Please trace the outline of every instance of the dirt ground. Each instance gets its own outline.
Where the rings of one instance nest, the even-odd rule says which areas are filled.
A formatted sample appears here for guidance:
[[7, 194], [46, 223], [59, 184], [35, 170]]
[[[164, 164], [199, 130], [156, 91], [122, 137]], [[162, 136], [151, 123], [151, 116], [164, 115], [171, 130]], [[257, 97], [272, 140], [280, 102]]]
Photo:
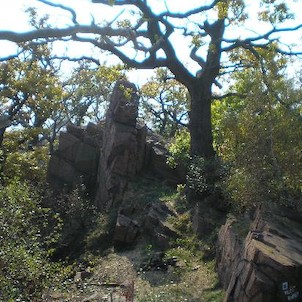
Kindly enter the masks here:
[[141, 263], [146, 260], [148, 256], [143, 246], [138, 246], [130, 251], [117, 252], [111, 251], [107, 256], [100, 258], [93, 268], [87, 268], [85, 273], [77, 273], [74, 279], [67, 282], [64, 289], [50, 289], [44, 296], [43, 302], [67, 301], [78, 302], [126, 302], [131, 301], [139, 302], [156, 301], [160, 302], [169, 301], [177, 302], [184, 301], [194, 302], [201, 301], [221, 301], [221, 297], [220, 290], [215, 289], [217, 281], [216, 275], [213, 270], [213, 263], [196, 262], [192, 257], [192, 262], [188, 265], [184, 263], [179, 259], [176, 266], [168, 266], [166, 270], [154, 268], [147, 270], [140, 268]]

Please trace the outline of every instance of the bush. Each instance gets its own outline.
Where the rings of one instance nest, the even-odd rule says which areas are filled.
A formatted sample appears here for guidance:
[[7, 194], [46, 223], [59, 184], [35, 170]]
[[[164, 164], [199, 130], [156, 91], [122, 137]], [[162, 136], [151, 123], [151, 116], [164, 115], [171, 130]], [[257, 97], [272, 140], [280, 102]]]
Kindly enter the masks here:
[[56, 258], [63, 258], [67, 257], [76, 258], [83, 250], [85, 246], [84, 239], [87, 234], [90, 230], [92, 226], [96, 223], [97, 217], [96, 209], [86, 197], [84, 187], [79, 187], [70, 192], [62, 193], [57, 196], [53, 192], [46, 199], [47, 205], [55, 211], [62, 221], [62, 226], [61, 235], [56, 245]]
[[87, 250], [93, 253], [97, 252], [102, 254], [107, 249], [113, 245], [113, 234], [117, 217], [116, 218], [117, 214], [115, 210], [112, 210], [106, 213], [98, 213], [92, 227], [89, 230], [85, 239], [85, 246]]
[[190, 156], [190, 134], [188, 130], [187, 129], [183, 129], [183, 130], [178, 131], [175, 135], [173, 142], [171, 143], [169, 147], [169, 151], [170, 155], [167, 161], [168, 163], [171, 167], [175, 167], [179, 164], [181, 164], [185, 166], [186, 167], [189, 165], [191, 157]]
[[211, 159], [206, 159], [202, 157], [194, 157], [191, 162], [188, 169], [187, 178], [187, 184], [188, 188], [194, 191], [198, 196], [202, 196], [210, 194], [220, 193], [222, 190], [223, 181], [227, 173], [226, 167], [218, 157], [215, 157]]
[[[213, 103], [214, 133], [216, 149], [223, 160], [229, 163], [231, 167], [228, 179], [225, 181], [226, 189], [232, 203], [237, 210], [243, 211], [248, 208], [253, 208], [259, 205], [282, 204], [301, 210], [302, 185], [301, 187], [302, 169], [301, 151], [302, 147], [301, 132], [302, 123], [301, 116], [301, 100], [302, 92], [300, 83], [281, 77], [279, 73], [272, 77], [270, 90], [263, 81], [262, 74], [258, 70], [251, 69], [239, 75], [233, 89], [246, 94], [245, 98], [234, 97]], [[275, 64], [277, 60], [270, 60], [270, 64]]]
[[[60, 265], [52, 263], [49, 259], [50, 253], [49, 244], [58, 239], [58, 220], [49, 209], [41, 207], [40, 197], [36, 188], [31, 187], [29, 184], [14, 180], [10, 184], [5, 187], [1, 187], [0, 196], [0, 244], [1, 248], [0, 253], [0, 294], [2, 301], [37, 301], [41, 296], [43, 289], [50, 287], [59, 275]], [[50, 229], [49, 225], [50, 220], [55, 228]]]

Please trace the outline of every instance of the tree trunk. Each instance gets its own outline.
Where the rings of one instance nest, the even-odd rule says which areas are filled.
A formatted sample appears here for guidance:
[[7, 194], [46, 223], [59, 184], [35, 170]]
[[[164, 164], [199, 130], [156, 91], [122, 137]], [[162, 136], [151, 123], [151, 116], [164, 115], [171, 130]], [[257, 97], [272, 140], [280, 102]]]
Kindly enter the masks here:
[[212, 158], [215, 154], [213, 146], [213, 140], [211, 118], [211, 84], [208, 84], [203, 81], [198, 81], [190, 92], [191, 99], [190, 122], [189, 126], [191, 138], [191, 157], [198, 156], [204, 157], [208, 159]]
[[[215, 182], [214, 160], [215, 153], [213, 145], [213, 141], [211, 117], [211, 83], [200, 78], [199, 80], [190, 91], [191, 100], [190, 119], [189, 127], [191, 139], [191, 155], [193, 159], [196, 157], [202, 157], [205, 159], [204, 166], [202, 168], [203, 173], [202, 177], [205, 181], [206, 185], [203, 191], [199, 191], [197, 185], [200, 180], [194, 175], [194, 166], [189, 168], [188, 175], [187, 200], [193, 204], [198, 201], [205, 201], [209, 196], [213, 194], [213, 188], [215, 188]], [[198, 164], [198, 161], [193, 161], [192, 164]]]
[[211, 120], [211, 110], [212, 90], [212, 86], [216, 78], [219, 74], [222, 49], [221, 48], [222, 39], [225, 27], [224, 19], [220, 19], [210, 25], [207, 21], [204, 25], [205, 30], [211, 37], [211, 41], [209, 47], [206, 61], [201, 72], [194, 81], [189, 89], [189, 91], [191, 98], [190, 123], [191, 145], [191, 156], [201, 156], [207, 159], [213, 158], [215, 154], [213, 146], [213, 140]]
[[[1, 154], [0, 155], [0, 184], [3, 184], [3, 168], [5, 161], [5, 154], [3, 153]], [[0, 129], [0, 149], [2, 149], [3, 142], [4, 138], [5, 130], [6, 132], [6, 127], [4, 127]]]
[[4, 127], [0, 129], [0, 149], [2, 147], [4, 136], [5, 130], [6, 132], [6, 127]]

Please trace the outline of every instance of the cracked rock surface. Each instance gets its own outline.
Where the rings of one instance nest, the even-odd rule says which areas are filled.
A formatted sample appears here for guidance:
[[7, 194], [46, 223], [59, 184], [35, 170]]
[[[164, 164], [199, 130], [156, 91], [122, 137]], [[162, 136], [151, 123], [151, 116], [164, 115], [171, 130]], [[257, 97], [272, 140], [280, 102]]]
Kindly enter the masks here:
[[255, 218], [247, 228], [247, 236], [244, 238], [240, 233], [245, 228], [242, 225], [236, 226], [237, 221], [229, 219], [219, 231], [217, 268], [220, 279], [226, 291], [225, 301], [241, 302], [290, 301], [301, 301], [302, 277], [302, 219], [299, 215], [288, 209], [277, 210], [279, 211], [270, 212], [259, 210], [255, 213]]

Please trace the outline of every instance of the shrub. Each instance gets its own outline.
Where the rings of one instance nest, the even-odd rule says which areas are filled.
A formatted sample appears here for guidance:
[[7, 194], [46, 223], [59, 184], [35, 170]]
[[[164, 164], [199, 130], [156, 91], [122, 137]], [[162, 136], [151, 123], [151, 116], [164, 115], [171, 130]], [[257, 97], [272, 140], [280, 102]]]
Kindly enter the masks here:
[[84, 241], [85, 237], [97, 220], [96, 209], [88, 199], [85, 193], [85, 187], [79, 187], [70, 192], [63, 192], [57, 196], [56, 193], [50, 193], [46, 201], [49, 207], [55, 211], [62, 221], [62, 227], [60, 239], [57, 241], [56, 248], [56, 258], [62, 258], [69, 257], [76, 258], [83, 250], [85, 246]]
[[112, 245], [113, 241], [113, 233], [115, 225], [116, 219], [116, 213], [112, 212], [106, 213], [100, 213], [98, 214], [92, 227], [87, 234], [85, 238], [85, 244], [86, 250], [94, 252], [103, 252]]
[[[266, 72], [272, 77], [263, 81], [262, 72], [256, 69], [250, 69], [245, 72], [237, 74], [235, 84], [231, 90], [236, 90], [241, 94], [246, 94], [246, 97], [231, 97], [222, 101], [213, 102], [214, 139], [217, 151], [222, 158], [229, 163], [231, 167], [229, 176], [225, 183], [227, 192], [231, 198], [230, 199], [235, 208], [242, 211], [260, 205], [280, 204], [290, 206], [301, 210], [301, 191], [302, 168], [301, 151], [302, 147], [301, 132], [302, 121], [301, 116], [301, 100], [302, 92], [300, 83], [296, 83], [294, 79], [287, 79], [274, 71]], [[269, 64], [276, 64], [279, 60], [276, 58], [269, 60]]]
[[27, 183], [14, 180], [9, 185], [1, 188], [0, 195], [0, 293], [2, 301], [34, 301], [38, 300], [42, 293], [43, 289], [52, 285], [54, 281], [59, 275], [60, 264], [55, 264], [50, 262], [49, 257], [48, 243], [52, 242], [57, 240], [58, 236], [57, 230], [50, 232], [49, 225], [50, 220], [56, 227], [57, 223], [54, 223], [57, 219], [50, 210], [41, 206], [39, 192]]
[[227, 168], [217, 156], [212, 159], [206, 159], [202, 157], [194, 157], [191, 162], [188, 169], [187, 178], [187, 184], [188, 188], [194, 191], [197, 195], [201, 196], [210, 194], [221, 193], [222, 189], [223, 180], [227, 174]]
[[190, 134], [188, 130], [186, 129], [182, 129], [176, 133], [173, 141], [170, 145], [169, 148], [170, 155], [167, 161], [170, 166], [172, 167], [176, 167], [180, 163], [187, 167], [189, 165], [191, 157], [190, 156]]

